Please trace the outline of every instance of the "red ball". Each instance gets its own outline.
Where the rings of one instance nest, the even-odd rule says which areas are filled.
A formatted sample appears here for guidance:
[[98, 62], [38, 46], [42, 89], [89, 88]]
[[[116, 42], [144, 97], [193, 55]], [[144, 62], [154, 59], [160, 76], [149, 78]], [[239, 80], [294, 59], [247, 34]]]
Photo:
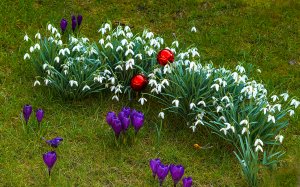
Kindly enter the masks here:
[[136, 74], [138, 75], [134, 75], [131, 79], [130, 85], [131, 87], [134, 91], [139, 91], [137, 92], [144, 90], [148, 83], [148, 80], [146, 76], [142, 74]]
[[172, 51], [168, 49], [164, 49], [160, 51], [157, 56], [157, 60], [160, 65], [165, 66], [168, 62], [173, 63], [174, 61], [174, 55]]

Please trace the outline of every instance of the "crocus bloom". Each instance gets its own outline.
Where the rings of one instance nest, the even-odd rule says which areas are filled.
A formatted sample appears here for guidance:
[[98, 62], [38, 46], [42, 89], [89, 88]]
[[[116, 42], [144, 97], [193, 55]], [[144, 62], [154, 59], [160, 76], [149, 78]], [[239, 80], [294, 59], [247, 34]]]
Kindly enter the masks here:
[[158, 163], [157, 170], [156, 169], [157, 173], [158, 179], [160, 183], [160, 186], [162, 186], [162, 184], [168, 174], [169, 170], [169, 166], [167, 165], [163, 165], [161, 162], [159, 165]]
[[118, 115], [118, 117], [121, 122], [123, 131], [124, 131], [125, 133], [128, 128], [130, 124], [130, 120], [129, 115], [126, 115], [124, 111], [121, 111]]
[[134, 127], [136, 134], [143, 125], [144, 121], [144, 114], [135, 110], [133, 110], [133, 112], [131, 114], [131, 120], [132, 124]]
[[44, 163], [47, 165], [49, 173], [49, 177], [50, 175], [51, 170], [55, 163], [57, 159], [57, 156], [55, 151], [49, 151], [51, 152], [44, 153], [43, 156]]
[[42, 109], [38, 109], [36, 112], [36, 118], [39, 124], [41, 122], [44, 116], [44, 111]]
[[76, 20], [76, 16], [74, 15], [72, 15], [71, 20]]
[[57, 137], [50, 140], [47, 140], [46, 143], [52, 147], [53, 147], [57, 148], [58, 146], [61, 142], [62, 140], [63, 142], [63, 138], [59, 137]]
[[182, 179], [183, 185], [183, 187], [191, 187], [193, 182], [191, 177], [185, 177]]
[[73, 32], [74, 32], [77, 25], [76, 19], [72, 19], [72, 28]]
[[32, 112], [32, 106], [27, 104], [23, 107], [23, 115], [26, 122], [27, 125], [30, 116]]
[[122, 130], [122, 125], [120, 120], [116, 117], [117, 118], [113, 118], [112, 121], [112, 125], [111, 126], [114, 131], [117, 138], [118, 138]]
[[149, 165], [150, 163], [150, 169], [151, 167], [153, 177], [155, 178], [155, 177], [157, 173], [157, 168], [160, 163], [161, 165], [161, 162], [159, 158], [154, 159], [150, 160], [150, 161]]
[[109, 125], [111, 126], [112, 124], [112, 119], [115, 118], [116, 118], [116, 114], [113, 112], [108, 112], [106, 116], [106, 120]]
[[82, 15], [78, 15], [77, 18], [78, 28], [80, 26], [83, 18]]
[[174, 186], [176, 186], [176, 185], [180, 180], [184, 174], [184, 167], [181, 165], [177, 165], [171, 164], [170, 167], [170, 171], [172, 178], [174, 182]]
[[123, 107], [121, 111], [125, 113], [125, 115], [129, 116], [131, 112], [131, 111], [130, 107]]
[[63, 33], [64, 33], [67, 27], [67, 23], [68, 24], [66, 20], [63, 18], [61, 21], [60, 25], [62, 32]]

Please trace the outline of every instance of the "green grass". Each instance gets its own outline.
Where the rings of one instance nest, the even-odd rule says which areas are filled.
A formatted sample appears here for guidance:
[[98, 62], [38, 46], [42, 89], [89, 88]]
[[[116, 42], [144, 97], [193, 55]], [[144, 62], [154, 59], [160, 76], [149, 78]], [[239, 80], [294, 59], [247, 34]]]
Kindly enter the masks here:
[[[22, 60], [25, 50], [23, 38], [25, 33], [33, 37], [38, 30], [43, 34], [49, 21], [58, 27], [61, 17], [69, 18], [73, 14], [81, 13], [84, 17], [82, 33], [95, 40], [99, 39], [97, 31], [101, 24], [108, 20], [125, 23], [133, 27], [134, 32], [142, 32], [143, 28], [147, 28], [165, 38], [168, 43], [176, 37], [182, 47], [193, 45], [198, 46], [204, 62], [211, 60], [216, 65], [232, 67], [240, 61], [252, 64], [261, 69], [261, 74], [253, 73], [256, 78], [263, 81], [271, 92], [280, 93], [288, 89], [291, 95], [300, 97], [300, 32], [300, 1], [255, 1], [251, 2], [234, 0], [226, 1], [204, 1], [200, 0], [172, 1], [146, 1], [142, 2], [126, 0], [122, 1], [113, 0], [83, 1], [39, 1], [0, 1], [1, 18], [0, 23], [0, 133], [0, 184], [6, 186], [158, 186], [152, 179], [148, 163], [149, 159], [159, 157], [166, 163], [182, 163], [186, 168], [186, 174], [193, 177], [195, 186], [245, 186], [239, 165], [232, 152], [233, 148], [214, 135], [204, 129], [194, 133], [182, 122], [170, 115], [164, 124], [162, 142], [157, 146], [155, 128], [159, 107], [150, 101], [143, 109], [146, 116], [146, 123], [139, 134], [137, 143], [116, 148], [112, 131], [105, 122], [105, 113], [111, 110], [118, 111], [124, 105], [128, 104], [126, 97], [117, 105], [109, 101], [111, 97], [98, 95], [79, 101], [64, 101], [53, 95], [45, 88], [33, 87], [35, 73], [32, 66]], [[263, 170], [260, 174], [261, 186], [299, 186], [299, 158], [300, 126], [298, 113], [284, 133], [285, 137], [284, 144], [287, 153], [283, 160], [274, 171]], [[46, 168], [42, 160], [42, 154], [50, 148], [32, 133], [26, 133], [23, 129], [20, 117], [22, 106], [27, 103], [32, 104], [35, 109], [41, 107], [46, 111], [43, 127], [46, 132], [45, 138], [63, 137], [64, 141], [58, 149], [58, 161], [54, 167], [51, 179], [47, 176]], [[192, 147], [195, 142], [204, 145], [209, 143], [214, 147], [206, 150], [196, 150]], [[199, 31], [195, 34], [190, 32], [191, 26], [195, 26]], [[299, 65], [288, 65], [290, 60], [295, 60]], [[165, 186], [173, 184], [169, 176]], [[136, 100], [133, 105], [140, 109]]]

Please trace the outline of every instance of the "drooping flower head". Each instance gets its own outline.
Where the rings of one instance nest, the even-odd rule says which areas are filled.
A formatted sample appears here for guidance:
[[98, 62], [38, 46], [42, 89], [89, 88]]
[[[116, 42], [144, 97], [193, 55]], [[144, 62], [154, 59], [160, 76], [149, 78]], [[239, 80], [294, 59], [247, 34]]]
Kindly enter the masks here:
[[108, 112], [106, 116], [106, 120], [109, 125], [111, 126], [112, 124], [112, 119], [115, 118], [116, 118], [116, 114], [113, 112]]
[[44, 111], [42, 109], [38, 109], [36, 112], [36, 118], [39, 124], [41, 122], [44, 116]]
[[144, 122], [144, 114], [141, 112], [134, 110], [131, 113], [131, 121], [136, 133], [137, 133], [142, 126], [143, 126]]
[[118, 138], [122, 130], [122, 125], [120, 120], [116, 117], [112, 119], [112, 125], [111, 126], [114, 131], [117, 138]]
[[192, 178], [190, 177], [185, 177], [182, 179], [183, 185], [183, 187], [191, 187], [193, 182]]
[[52, 147], [57, 148], [59, 144], [63, 141], [63, 138], [59, 137], [57, 137], [50, 140], [47, 140], [46, 143]]
[[125, 115], [127, 114], [123, 111], [121, 111], [118, 115], [118, 117], [121, 122], [122, 126], [122, 129], [125, 133], [128, 128], [130, 124], [130, 117], [129, 115]]
[[49, 177], [50, 175], [51, 170], [55, 163], [57, 159], [57, 156], [55, 151], [49, 151], [51, 152], [44, 153], [43, 156], [44, 163], [47, 165], [49, 173]]
[[68, 21], [63, 18], [60, 23], [60, 28], [61, 26], [62, 33], [64, 33], [67, 27], [68, 22], [67, 24], [67, 22]]
[[161, 165], [161, 160], [158, 158], [154, 159], [151, 159], [149, 163], [150, 167], [151, 168], [153, 177], [155, 178], [155, 177], [157, 173], [157, 168], [160, 163]]
[[26, 122], [27, 125], [30, 116], [32, 112], [32, 106], [27, 104], [25, 106], [24, 104], [23, 111], [23, 115]]
[[77, 18], [78, 28], [80, 26], [83, 18], [82, 15], [78, 15]]
[[156, 169], [157, 173], [158, 179], [160, 183], [161, 186], [163, 182], [168, 174], [169, 170], [169, 166], [168, 165], [164, 165], [161, 163], [159, 163], [157, 167], [157, 171]]
[[174, 182], [175, 187], [176, 185], [181, 179], [184, 174], [184, 167], [181, 165], [177, 165], [171, 164], [170, 167], [170, 171], [172, 178]]

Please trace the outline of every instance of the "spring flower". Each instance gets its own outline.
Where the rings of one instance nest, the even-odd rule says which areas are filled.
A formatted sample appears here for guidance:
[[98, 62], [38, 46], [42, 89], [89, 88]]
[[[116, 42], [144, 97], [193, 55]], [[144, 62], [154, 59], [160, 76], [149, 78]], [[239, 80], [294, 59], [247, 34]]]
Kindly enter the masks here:
[[24, 60], [29, 59], [30, 59], [30, 56], [27, 52], [24, 56]]
[[33, 86], [40, 85], [42, 84], [37, 80], [36, 80], [33, 85]]
[[284, 137], [281, 135], [277, 135], [276, 137], [275, 135], [275, 140], [280, 142], [281, 144], [283, 141]]
[[72, 27], [73, 33], [75, 31], [77, 24], [77, 23], [76, 19], [72, 19]]
[[157, 170], [156, 170], [158, 178], [160, 185], [161, 187], [162, 185], [162, 184], [168, 174], [169, 170], [169, 166], [168, 165], [164, 165], [161, 163], [159, 163], [157, 167]]
[[274, 102], [279, 99], [277, 95], [273, 95], [272, 97], [271, 95], [271, 98], [273, 101]]
[[41, 39], [41, 34], [40, 33], [36, 33], [35, 38], [40, 39]]
[[116, 117], [114, 118], [112, 118], [112, 122], [111, 126], [114, 131], [116, 137], [118, 138], [122, 130], [122, 125], [120, 120]]
[[197, 32], [197, 31], [196, 27], [192, 27], [191, 30], [191, 32]]
[[109, 125], [111, 126], [112, 125], [112, 121], [115, 117], [116, 119], [116, 114], [113, 112], [108, 112], [106, 116], [106, 120]]
[[275, 122], [275, 117], [271, 115], [268, 115], [268, 119], [267, 122], [272, 121], [274, 124]]
[[118, 115], [118, 117], [121, 122], [122, 126], [122, 130], [125, 132], [126, 132], [130, 124], [130, 115], [124, 111], [121, 111]]
[[288, 93], [284, 93], [280, 95], [280, 96], [284, 98], [284, 101], [288, 101], [287, 100], [289, 96]]
[[263, 150], [262, 146], [258, 145], [259, 146], [256, 146], [255, 150], [257, 153], [260, 149], [261, 152], [263, 152]]
[[191, 187], [193, 182], [191, 177], [185, 177], [182, 179], [183, 185], [183, 187]]
[[40, 123], [41, 123], [42, 120], [44, 116], [44, 111], [42, 109], [38, 109], [36, 112], [36, 118], [39, 124]]
[[210, 88], [215, 88], [216, 91], [219, 91], [219, 87], [221, 87], [217, 84], [213, 84]]
[[140, 112], [133, 110], [133, 112], [131, 112], [131, 121], [133, 126], [135, 130], [135, 132], [136, 134], [143, 125], [144, 123], [144, 114], [141, 112]]
[[78, 15], [77, 18], [78, 28], [80, 26], [83, 18], [82, 15]]
[[68, 24], [66, 20], [63, 18], [60, 23], [60, 28], [61, 26], [62, 33], [64, 33], [67, 27], [67, 23]]
[[24, 36], [24, 40], [27, 41], [29, 40], [29, 38], [27, 34]]
[[105, 48], [110, 47], [112, 50], [113, 48], [113, 46], [110, 42], [106, 44], [105, 47]]
[[197, 106], [193, 103], [190, 103], [190, 110], [191, 110], [195, 107]]
[[24, 104], [23, 111], [23, 115], [26, 122], [27, 125], [30, 116], [32, 112], [32, 106], [27, 104], [25, 106]]
[[245, 119], [241, 121], [240, 124], [241, 125], [245, 124], [246, 125], [250, 124], [249, 123], [248, 120]]
[[161, 160], [158, 158], [150, 160], [149, 164], [152, 171], [152, 174], [154, 178], [155, 178], [155, 177], [157, 173], [157, 168], [160, 163], [161, 165]]
[[294, 110], [291, 109], [288, 111], [290, 116], [293, 116], [295, 114]]
[[178, 107], [179, 105], [179, 100], [175, 99], [177, 100], [173, 100], [172, 103], [173, 105], [174, 103], [175, 107]]
[[165, 114], [163, 113], [165, 112], [161, 112], [158, 114], [158, 118], [159, 117], [162, 119], [164, 119]]
[[256, 139], [254, 145], [255, 146], [259, 145], [263, 146], [264, 145], [261, 139]]
[[40, 45], [38, 43], [34, 45], [34, 49], [40, 50]]
[[78, 86], [78, 82], [74, 80], [70, 80], [69, 83], [72, 88], [74, 84], [77, 88]]
[[181, 179], [184, 174], [184, 167], [181, 165], [175, 165], [171, 164], [170, 167], [170, 171], [172, 178], [174, 182], [174, 186], [178, 185], [177, 184]]
[[115, 95], [112, 97], [112, 101], [113, 100], [119, 101], [119, 99], [117, 95]]
[[290, 104], [290, 105], [294, 105], [296, 109], [300, 104], [300, 102], [294, 99], [293, 98]]
[[55, 151], [49, 151], [51, 152], [44, 153], [43, 156], [44, 163], [46, 164], [48, 168], [49, 175], [50, 177], [51, 170], [55, 163], [57, 159], [57, 155]]
[[137, 101], [141, 103], [142, 106], [146, 101], [147, 103], [147, 99], [146, 99], [142, 97], [143, 98], [141, 98]]
[[46, 143], [50, 146], [56, 148], [57, 148], [59, 144], [63, 141], [63, 138], [59, 137], [57, 137], [50, 140], [47, 140]]

